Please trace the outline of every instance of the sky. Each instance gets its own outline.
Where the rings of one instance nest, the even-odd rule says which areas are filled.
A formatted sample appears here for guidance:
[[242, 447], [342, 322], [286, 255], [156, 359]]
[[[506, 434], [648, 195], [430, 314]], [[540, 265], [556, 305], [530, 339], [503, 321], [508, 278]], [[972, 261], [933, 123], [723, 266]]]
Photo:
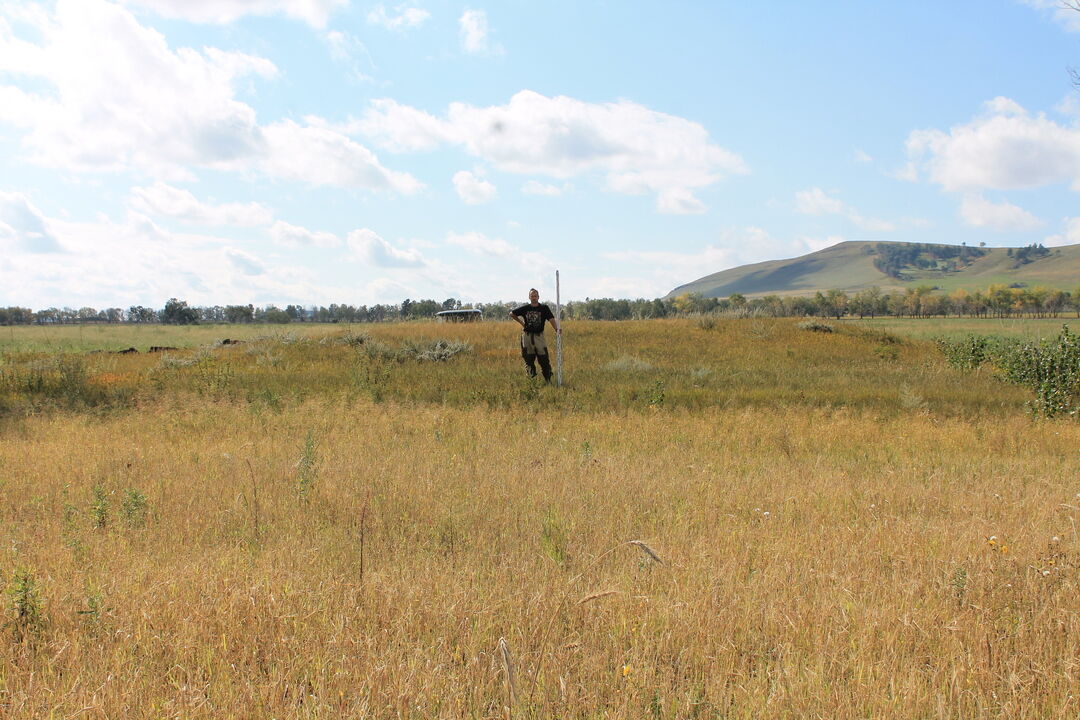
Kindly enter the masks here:
[[524, 301], [531, 286], [552, 300], [559, 269], [562, 299], [656, 297], [699, 277], [742, 264], [802, 255], [847, 240], [1053, 246], [1080, 243], [1080, 96], [1069, 70], [1080, 65], [1080, 14], [1053, 0], [914, 0], [901, 3], [714, 0], [516, 0], [376, 2], [357, 0], [0, 0], [0, 307], [160, 307], [171, 297], [197, 304], [391, 304], [403, 300]]

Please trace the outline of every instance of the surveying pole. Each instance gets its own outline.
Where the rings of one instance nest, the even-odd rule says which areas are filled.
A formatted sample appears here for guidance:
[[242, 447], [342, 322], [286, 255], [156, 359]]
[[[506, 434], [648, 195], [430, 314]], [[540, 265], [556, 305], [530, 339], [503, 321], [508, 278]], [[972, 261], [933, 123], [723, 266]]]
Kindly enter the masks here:
[[559, 271], [556, 269], [556, 321], [557, 325], [556, 342], [556, 364], [557, 368], [556, 377], [557, 388], [562, 386], [562, 347], [561, 324], [561, 312], [560, 289]]

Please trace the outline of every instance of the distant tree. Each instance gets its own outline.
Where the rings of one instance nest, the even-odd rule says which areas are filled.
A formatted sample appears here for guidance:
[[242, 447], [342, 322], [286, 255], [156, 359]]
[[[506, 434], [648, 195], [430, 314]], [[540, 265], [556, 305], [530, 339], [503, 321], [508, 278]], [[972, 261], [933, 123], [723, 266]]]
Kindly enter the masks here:
[[126, 313], [127, 321], [133, 323], [153, 323], [159, 321], [159, 311], [139, 305], [129, 307]]
[[16, 325], [31, 324], [34, 319], [34, 314], [32, 310], [28, 308], [23, 308], [15, 306], [4, 308], [0, 308], [0, 324], [7, 325]]
[[256, 312], [256, 321], [277, 324], [288, 324], [293, 320], [287, 312], [273, 305], [269, 305], [264, 309]]
[[248, 305], [227, 305], [224, 309], [224, 315], [226, 323], [249, 323], [254, 321], [254, 306], [250, 304]]
[[166, 303], [161, 315], [161, 321], [165, 324], [172, 324], [185, 325], [198, 323], [198, 312], [195, 308], [189, 307], [186, 301], [182, 301], [175, 298], [170, 298]]
[[848, 304], [849, 310], [852, 314], [858, 314], [860, 318], [868, 316], [873, 317], [883, 313], [884, 308], [881, 304], [881, 291], [877, 286], [863, 290], [851, 297]]
[[950, 308], [958, 317], [962, 315], [969, 314], [971, 310], [971, 297], [967, 290], [961, 288], [954, 291], [948, 296], [950, 304]]

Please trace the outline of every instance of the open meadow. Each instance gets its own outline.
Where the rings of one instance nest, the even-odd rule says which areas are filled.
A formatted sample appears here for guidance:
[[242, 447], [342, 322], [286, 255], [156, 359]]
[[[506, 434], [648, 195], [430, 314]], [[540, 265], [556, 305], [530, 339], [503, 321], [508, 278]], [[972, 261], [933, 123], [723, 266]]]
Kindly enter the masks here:
[[[988, 366], [964, 373], [947, 364], [922, 322], [842, 323], [823, 333], [792, 319], [704, 319], [566, 323], [565, 387], [547, 387], [525, 379], [511, 323], [266, 326], [0, 328], [0, 717], [12, 718], [1074, 718], [1080, 715], [1080, 425], [1075, 418], [1034, 419], [1028, 389], [1002, 382]], [[148, 354], [150, 344], [180, 349]]]

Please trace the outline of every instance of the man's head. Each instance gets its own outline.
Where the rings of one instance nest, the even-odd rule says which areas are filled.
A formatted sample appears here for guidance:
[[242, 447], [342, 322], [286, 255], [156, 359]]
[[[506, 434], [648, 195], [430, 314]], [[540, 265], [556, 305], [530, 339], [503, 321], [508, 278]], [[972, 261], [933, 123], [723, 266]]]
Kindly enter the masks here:
[[539, 298], [539, 294], [537, 289], [533, 288], [529, 292], [528, 296], [531, 304], [538, 304]]

